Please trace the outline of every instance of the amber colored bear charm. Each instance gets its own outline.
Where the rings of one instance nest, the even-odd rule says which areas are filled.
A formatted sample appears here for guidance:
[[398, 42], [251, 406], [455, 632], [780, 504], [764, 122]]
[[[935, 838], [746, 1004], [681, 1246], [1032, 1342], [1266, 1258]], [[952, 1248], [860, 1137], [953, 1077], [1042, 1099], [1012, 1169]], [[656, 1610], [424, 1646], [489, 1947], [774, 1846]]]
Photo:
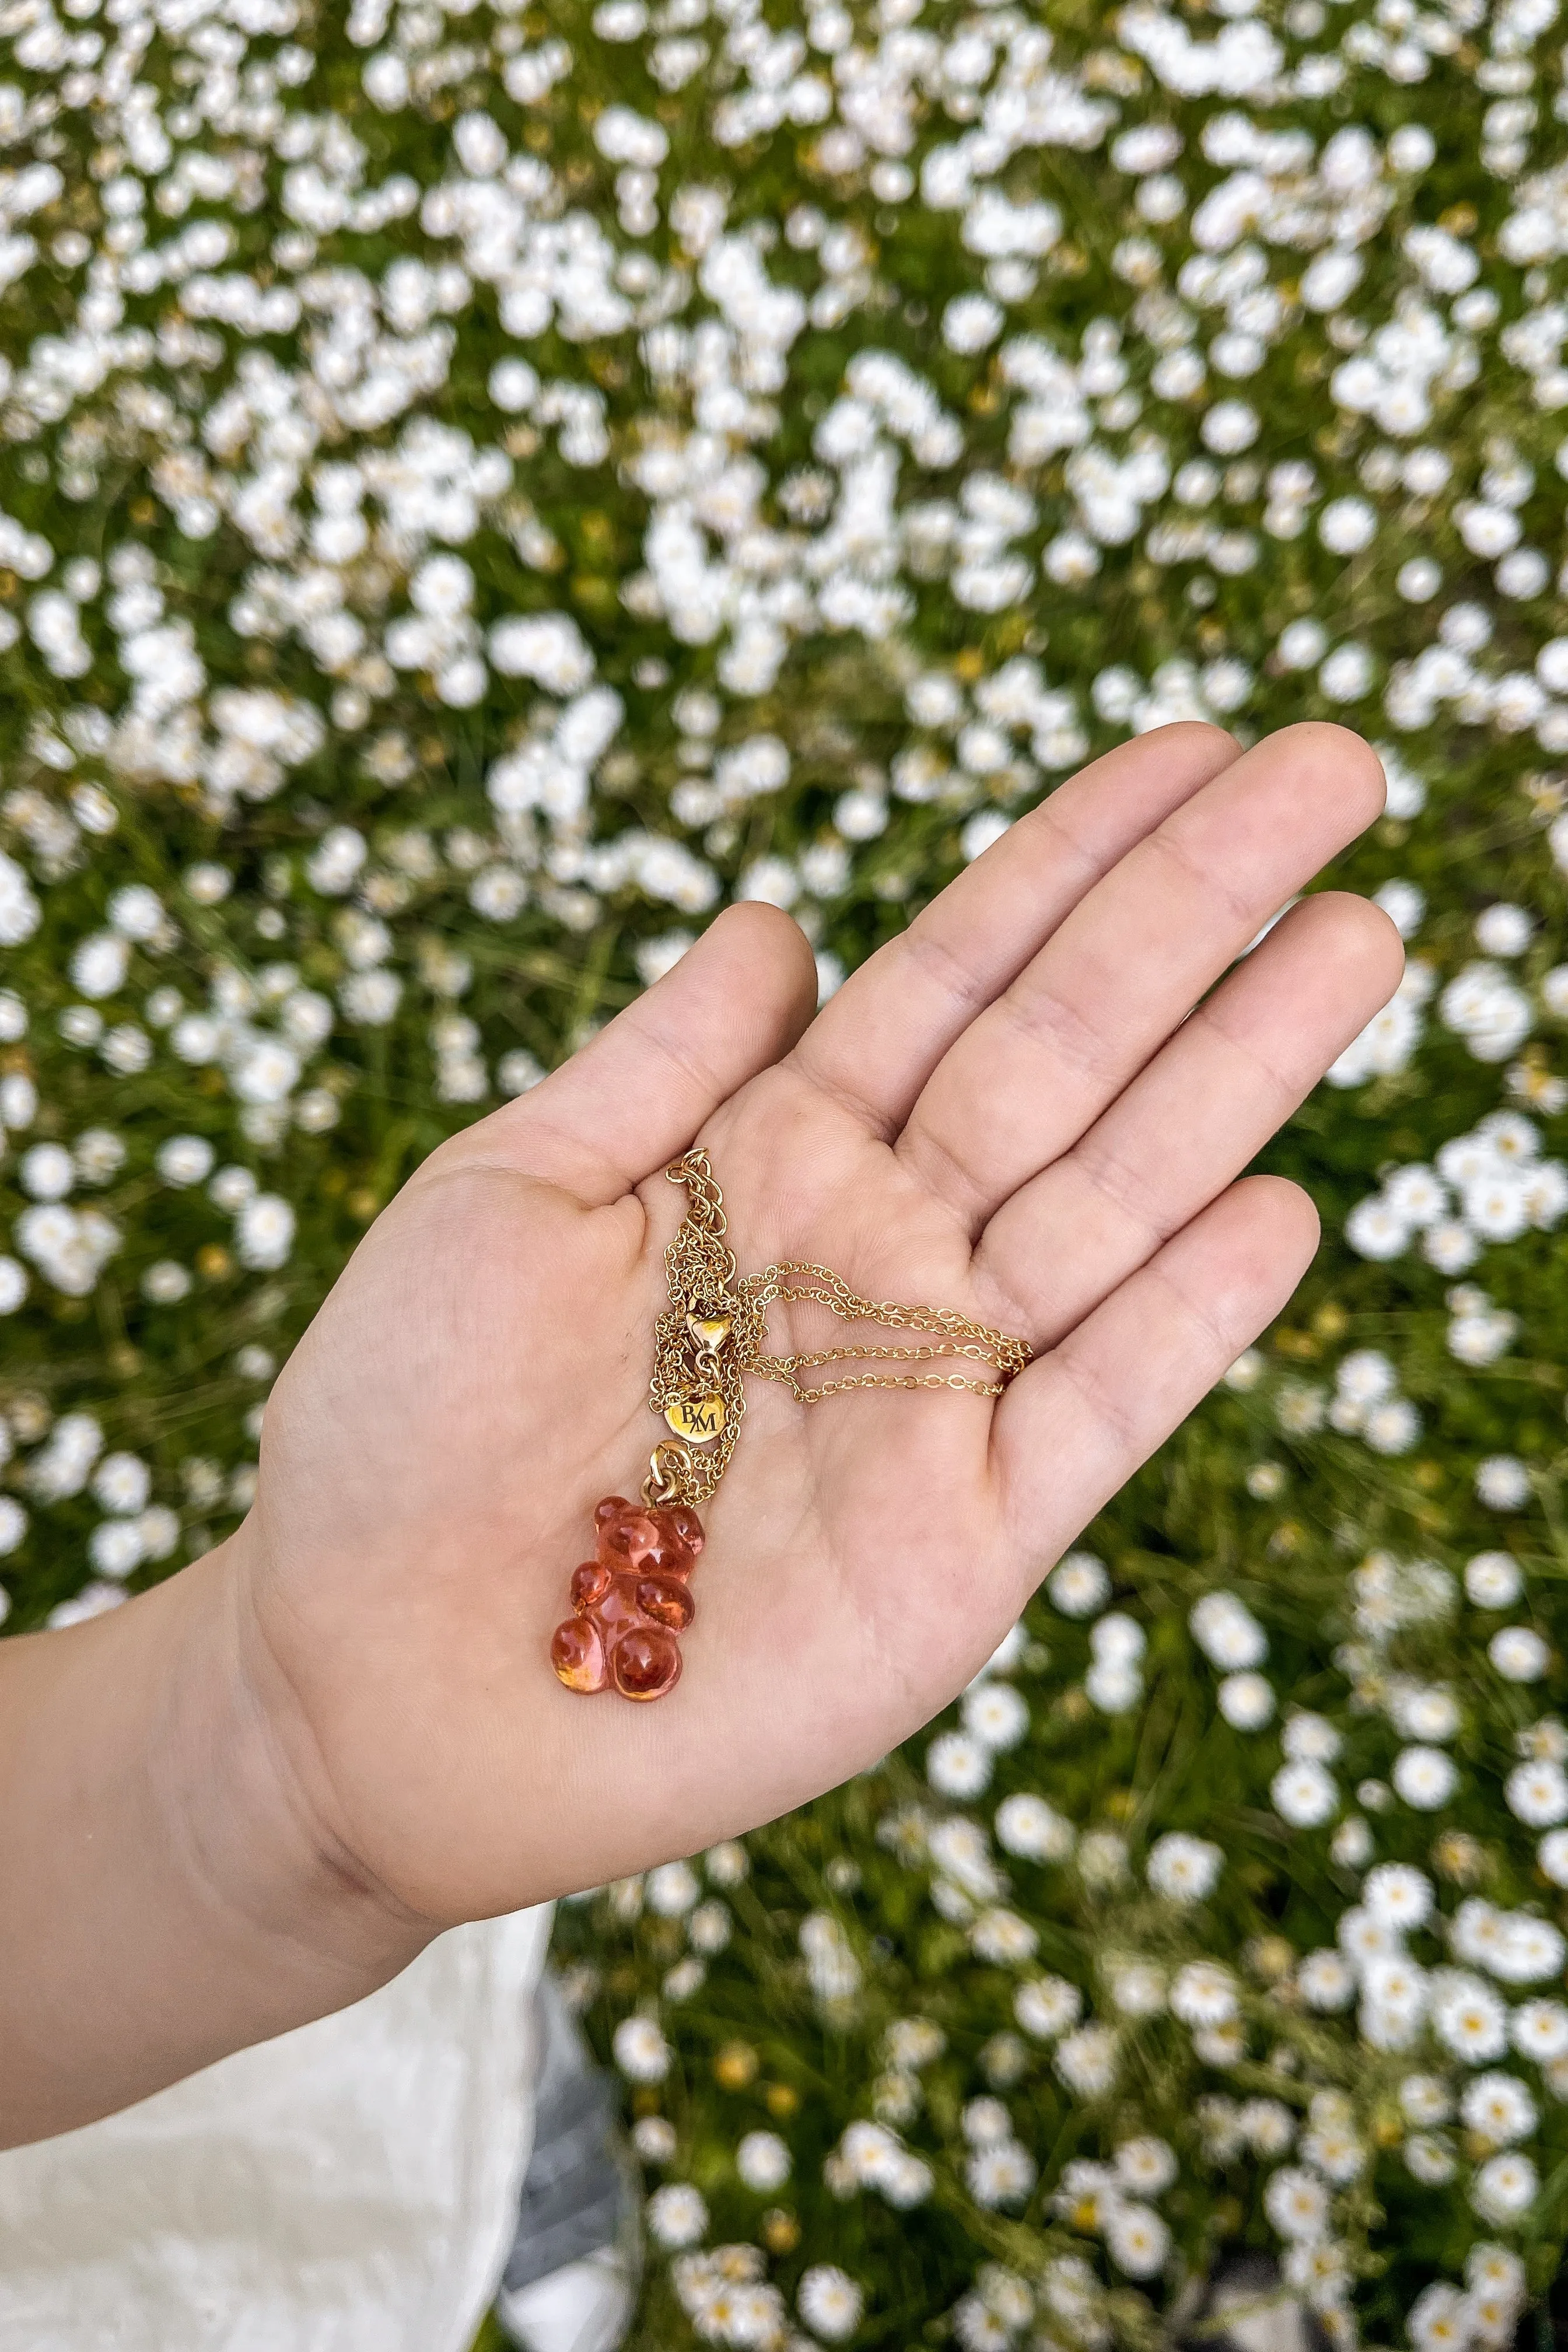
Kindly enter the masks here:
[[693, 1622], [696, 1609], [686, 1582], [705, 1539], [700, 1521], [689, 1507], [654, 1507], [612, 1496], [596, 1506], [597, 1559], [574, 1570], [570, 1587], [574, 1615], [557, 1628], [552, 1642], [552, 1663], [560, 1680], [571, 1690], [592, 1695], [613, 1685], [626, 1698], [641, 1701], [666, 1696], [680, 1677], [681, 1655], [677, 1636]]

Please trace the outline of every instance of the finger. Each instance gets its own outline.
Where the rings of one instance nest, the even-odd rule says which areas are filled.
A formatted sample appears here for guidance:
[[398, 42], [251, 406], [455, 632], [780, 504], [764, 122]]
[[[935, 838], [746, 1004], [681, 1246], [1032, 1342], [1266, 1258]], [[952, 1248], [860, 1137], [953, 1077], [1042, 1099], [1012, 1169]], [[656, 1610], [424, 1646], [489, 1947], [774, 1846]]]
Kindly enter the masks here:
[[686, 1149], [711, 1113], [745, 1082], [789, 1051], [810, 1018], [816, 998], [816, 960], [801, 929], [787, 915], [757, 901], [726, 908], [669, 971], [541, 1085], [474, 1127], [447, 1149], [452, 1159], [499, 1158], [568, 1189], [591, 1206], [618, 1198]]
[[1184, 1419], [1246, 1347], [1286, 1304], [1315, 1252], [1319, 1223], [1308, 1195], [1282, 1179], [1252, 1176], [1231, 1187], [1117, 1289], [1053, 1351], [1032, 1365], [1010, 1385], [995, 1412], [991, 1449], [1006, 1524], [1032, 1580]]
[[795, 1063], [814, 1083], [852, 1107], [873, 1130], [890, 1140], [902, 1126], [922, 1086], [955, 1037], [1008, 984], [1079, 899], [1138, 841], [1239, 754], [1233, 737], [1215, 727], [1183, 722], [1121, 745], [1063, 784], [1018, 822], [859, 970], [823, 1009], [795, 1050]]
[[1404, 955], [1398, 933], [1381, 909], [1350, 894], [1324, 893], [1300, 904], [1181, 1028], [1079, 1142], [1004, 1203], [985, 1229], [974, 1259], [975, 1275], [994, 1303], [984, 1311], [1042, 1346], [1053, 1345], [1232, 1181], [1302, 1100], [1339, 1053], [1392, 996], [1398, 983]]
[[897, 1147], [906, 1165], [977, 1233], [1004, 1200], [1077, 1140], [1270, 917], [1383, 809], [1385, 787], [1380, 761], [1360, 739], [1339, 727], [1311, 722], [1287, 729], [1240, 757], [1142, 841], [1075, 908], [1004, 995], [963, 1033], [924, 1087]]

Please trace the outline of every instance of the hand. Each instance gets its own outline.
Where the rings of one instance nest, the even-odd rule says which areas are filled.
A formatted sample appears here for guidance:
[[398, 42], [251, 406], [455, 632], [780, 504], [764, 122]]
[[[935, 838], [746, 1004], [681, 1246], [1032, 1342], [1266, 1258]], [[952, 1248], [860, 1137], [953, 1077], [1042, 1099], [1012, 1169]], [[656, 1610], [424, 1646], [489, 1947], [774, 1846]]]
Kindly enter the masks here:
[[[1179, 725], [1117, 749], [1020, 821], [813, 1018], [813, 958], [787, 917], [754, 904], [724, 913], [672, 972], [541, 1087], [437, 1150], [371, 1230], [277, 1385], [265, 1419], [258, 1502], [230, 1556], [241, 1662], [304, 1815], [325, 1851], [401, 1914], [437, 1926], [604, 1881], [773, 1817], [867, 1764], [931, 1717], [984, 1661], [1059, 1552], [1285, 1303], [1316, 1245], [1311, 1203], [1288, 1182], [1237, 1175], [1399, 982], [1400, 942], [1375, 908], [1339, 893], [1307, 898], [1239, 963], [1253, 937], [1384, 805], [1379, 763], [1360, 740], [1331, 726], [1295, 727], [1242, 755], [1219, 730]], [[658, 1427], [647, 1409], [651, 1329], [665, 1299], [662, 1255], [685, 1206], [662, 1168], [695, 1139], [710, 1150], [742, 1273], [786, 1256], [825, 1262], [867, 1296], [944, 1305], [1030, 1339], [1038, 1359], [996, 1403], [953, 1392], [856, 1393], [805, 1410], [778, 1384], [753, 1380], [734, 1464], [710, 1506], [680, 1686], [655, 1706], [569, 1694], [552, 1675], [548, 1648], [601, 1496], [637, 1493]], [[846, 1337], [818, 1308], [774, 1307], [769, 1341], [778, 1350]]]
[[[226, 1545], [117, 1612], [0, 1647], [0, 2146], [65, 2130], [374, 1989], [445, 1927], [686, 1853], [808, 1799], [919, 1727], [982, 1663], [1060, 1550], [1286, 1300], [1315, 1245], [1311, 1204], [1290, 1184], [1237, 1175], [1398, 982], [1399, 941], [1376, 909], [1340, 894], [1309, 898], [1237, 963], [1258, 931], [1383, 805], [1379, 765], [1357, 739], [1331, 727], [1297, 727], [1242, 755], [1219, 730], [1184, 725], [1121, 747], [1017, 824], [813, 1018], [815, 967], [795, 925], [758, 905], [724, 913], [669, 975], [540, 1087], [437, 1151], [371, 1230], [277, 1384], [266, 1414], [257, 1507]], [[733, 1463], [710, 1505], [680, 1685], [652, 1706], [565, 1691], [548, 1655], [600, 1496], [637, 1491], [658, 1425], [646, 1404], [653, 1324], [665, 1301], [662, 1254], [684, 1207], [663, 1166], [696, 1140], [710, 1150], [742, 1272], [787, 1257], [826, 1263], [863, 1295], [949, 1307], [1027, 1339], [1039, 1354], [996, 1403], [957, 1392], [857, 1392], [810, 1407], [755, 1379]], [[847, 1336], [819, 1307], [774, 1307], [775, 1351]]]

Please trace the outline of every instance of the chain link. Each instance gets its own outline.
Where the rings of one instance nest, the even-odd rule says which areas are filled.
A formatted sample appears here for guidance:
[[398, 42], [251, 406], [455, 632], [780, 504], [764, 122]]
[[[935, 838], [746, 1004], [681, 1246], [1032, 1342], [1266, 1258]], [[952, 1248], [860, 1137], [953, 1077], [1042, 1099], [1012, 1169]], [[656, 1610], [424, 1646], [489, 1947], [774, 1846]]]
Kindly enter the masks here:
[[[674, 1433], [655, 1448], [643, 1494], [648, 1503], [702, 1503], [714, 1492], [732, 1455], [745, 1408], [743, 1376], [747, 1371], [782, 1382], [803, 1405], [857, 1389], [945, 1390], [996, 1398], [1033, 1358], [1028, 1343], [947, 1309], [864, 1299], [826, 1265], [787, 1260], [742, 1278], [728, 1242], [722, 1195], [705, 1151], [695, 1148], [664, 1171], [668, 1180], [687, 1188], [688, 1211], [665, 1255], [669, 1305], [657, 1323], [649, 1407]], [[845, 1322], [866, 1321], [931, 1334], [931, 1341], [909, 1345], [848, 1345], [774, 1356], [764, 1347], [767, 1307], [775, 1301], [818, 1303]], [[955, 1371], [864, 1371], [809, 1383], [801, 1377], [837, 1363], [930, 1364], [956, 1359], [988, 1368], [990, 1379]]]

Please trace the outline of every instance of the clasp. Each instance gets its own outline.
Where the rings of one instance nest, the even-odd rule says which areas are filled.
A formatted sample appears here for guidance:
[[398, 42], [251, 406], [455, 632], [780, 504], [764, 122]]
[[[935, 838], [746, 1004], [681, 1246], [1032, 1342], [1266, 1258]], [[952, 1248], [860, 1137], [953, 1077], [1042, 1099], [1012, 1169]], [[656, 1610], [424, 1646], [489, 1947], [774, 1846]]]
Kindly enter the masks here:
[[685, 1445], [672, 1441], [661, 1441], [653, 1450], [649, 1458], [649, 1471], [643, 1482], [641, 1492], [643, 1502], [651, 1507], [668, 1507], [680, 1501], [692, 1467], [691, 1455]]

